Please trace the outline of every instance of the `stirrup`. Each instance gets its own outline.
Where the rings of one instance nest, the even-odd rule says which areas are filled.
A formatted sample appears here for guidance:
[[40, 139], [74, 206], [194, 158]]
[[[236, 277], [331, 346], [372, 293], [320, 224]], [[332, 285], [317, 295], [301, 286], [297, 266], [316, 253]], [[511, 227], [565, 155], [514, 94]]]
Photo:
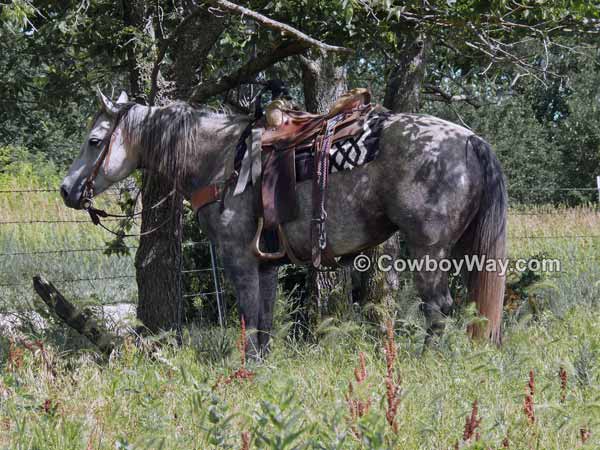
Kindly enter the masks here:
[[259, 216], [258, 222], [257, 231], [253, 240], [251, 246], [253, 252], [258, 258], [271, 261], [281, 259], [286, 256], [285, 245], [285, 237], [282, 230], [281, 225], [277, 225], [277, 232], [279, 240], [279, 249], [276, 251], [278, 252], [268, 253], [261, 251], [260, 246], [260, 238], [263, 230], [264, 222], [264, 218]]

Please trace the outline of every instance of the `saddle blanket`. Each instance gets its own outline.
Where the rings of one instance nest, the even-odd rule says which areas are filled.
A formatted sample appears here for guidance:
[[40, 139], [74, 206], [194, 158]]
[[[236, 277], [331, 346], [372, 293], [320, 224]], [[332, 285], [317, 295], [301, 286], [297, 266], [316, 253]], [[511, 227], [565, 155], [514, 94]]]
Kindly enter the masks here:
[[[384, 123], [390, 117], [391, 113], [387, 112], [377, 112], [373, 111], [366, 119], [359, 134], [355, 135], [343, 140], [333, 143], [330, 150], [330, 157], [329, 172], [334, 173], [339, 171], [350, 170], [372, 161], [377, 158], [379, 151], [379, 142]], [[314, 171], [314, 151], [313, 146], [300, 146], [296, 148], [295, 157], [295, 163], [296, 181], [299, 182], [312, 179]]]

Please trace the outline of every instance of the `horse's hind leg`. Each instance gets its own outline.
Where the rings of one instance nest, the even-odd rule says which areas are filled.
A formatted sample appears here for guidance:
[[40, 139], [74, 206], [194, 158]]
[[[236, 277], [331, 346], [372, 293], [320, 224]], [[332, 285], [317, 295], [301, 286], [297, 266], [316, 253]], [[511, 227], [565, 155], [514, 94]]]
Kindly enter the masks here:
[[[445, 258], [448, 258], [449, 252], [447, 248], [434, 246], [422, 247], [411, 246], [410, 249], [411, 257], [417, 260], [423, 260], [423, 265], [419, 271], [415, 272], [414, 277], [416, 288], [422, 300], [421, 308], [425, 315], [427, 326], [428, 337], [426, 342], [429, 342], [432, 336], [441, 334], [444, 329], [444, 320], [451, 311], [453, 302], [449, 289], [448, 280], [448, 272], [439, 269], [439, 261]], [[427, 265], [427, 254], [429, 261], [436, 261], [435, 268], [433, 262]]]

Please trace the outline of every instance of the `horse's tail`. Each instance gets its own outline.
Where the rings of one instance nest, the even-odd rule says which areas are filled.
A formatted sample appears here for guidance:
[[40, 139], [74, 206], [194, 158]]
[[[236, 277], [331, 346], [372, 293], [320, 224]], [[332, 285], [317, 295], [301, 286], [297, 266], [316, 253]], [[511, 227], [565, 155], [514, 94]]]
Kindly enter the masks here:
[[[471, 145], [474, 152], [477, 156], [482, 170], [483, 184], [482, 195], [478, 212], [467, 230], [468, 235], [469, 248], [465, 249], [467, 254], [478, 257], [486, 263], [491, 259], [505, 261], [506, 253], [507, 193], [504, 178], [500, 164], [489, 144], [480, 138], [473, 135], [467, 141], [467, 146]], [[487, 271], [485, 265], [482, 270], [476, 266], [468, 277], [468, 284], [469, 296], [477, 305], [479, 313], [487, 318], [485, 325], [476, 324], [469, 327], [469, 333], [474, 337], [485, 337], [498, 344], [501, 344], [501, 328], [506, 275], [500, 273], [500, 267], [496, 263], [497, 271]]]

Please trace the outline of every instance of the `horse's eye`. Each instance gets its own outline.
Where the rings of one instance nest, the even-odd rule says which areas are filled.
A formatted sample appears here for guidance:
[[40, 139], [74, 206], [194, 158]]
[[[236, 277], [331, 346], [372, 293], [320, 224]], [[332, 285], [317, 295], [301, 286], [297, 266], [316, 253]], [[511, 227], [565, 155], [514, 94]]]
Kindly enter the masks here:
[[92, 146], [96, 146], [100, 144], [101, 143], [101, 139], [96, 138], [92, 138], [90, 139], [89, 140], [89, 144]]

